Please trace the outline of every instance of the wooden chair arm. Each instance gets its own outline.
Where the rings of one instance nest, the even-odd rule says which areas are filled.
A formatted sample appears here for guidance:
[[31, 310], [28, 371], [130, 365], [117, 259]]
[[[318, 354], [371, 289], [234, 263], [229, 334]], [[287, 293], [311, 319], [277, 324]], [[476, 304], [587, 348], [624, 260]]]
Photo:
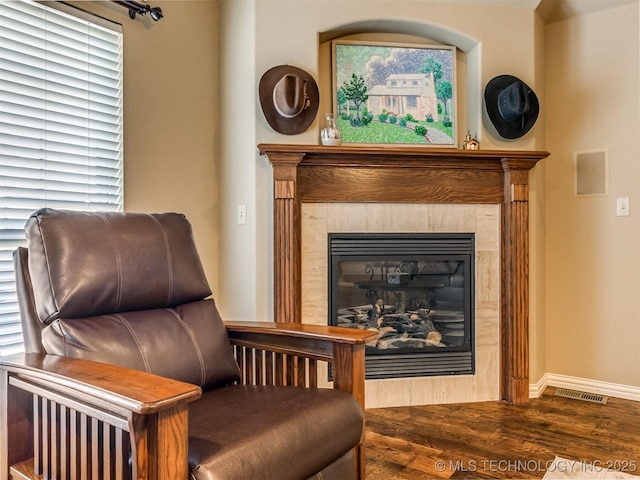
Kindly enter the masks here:
[[305, 339], [357, 345], [362, 345], [371, 341], [380, 334], [376, 331], [351, 329], [339, 327], [296, 323], [255, 322], [233, 321], [226, 321], [224, 322], [228, 332], [239, 333], [243, 332], [248, 333], [257, 333], [278, 336], [285, 336]]
[[5, 370], [15, 377], [27, 380], [31, 383], [52, 388], [80, 401], [101, 403], [111, 408], [143, 415], [157, 412], [177, 405], [195, 400], [201, 396], [202, 392], [198, 386], [174, 380], [140, 371], [92, 361], [52, 355], [32, 354], [20, 354], [0, 358], [0, 369]]
[[[99, 478], [98, 469], [126, 477], [164, 479], [186, 478], [188, 474], [187, 455], [187, 433], [188, 403], [200, 397], [202, 393], [198, 386], [134, 370], [101, 363], [52, 355], [22, 354], [0, 358], [0, 480], [11, 478], [32, 478], [30, 471], [38, 478], [65, 478], [69, 468], [75, 472], [73, 478]], [[101, 444], [113, 446], [115, 463], [95, 461], [103, 454], [98, 450]], [[11, 470], [13, 477], [7, 477]]]
[[[224, 322], [232, 345], [257, 351], [271, 352], [289, 357], [312, 359], [314, 363], [318, 360], [331, 363], [333, 368], [334, 388], [338, 388], [352, 393], [364, 409], [364, 345], [380, 335], [375, 331], [360, 330], [326, 326], [288, 323], [256, 322]], [[250, 368], [255, 359], [249, 362], [239, 357], [236, 351], [236, 358], [242, 369], [243, 364]], [[302, 386], [303, 382], [296, 379], [284, 383]], [[315, 386], [314, 379], [305, 386]], [[289, 373], [295, 369], [291, 366]]]

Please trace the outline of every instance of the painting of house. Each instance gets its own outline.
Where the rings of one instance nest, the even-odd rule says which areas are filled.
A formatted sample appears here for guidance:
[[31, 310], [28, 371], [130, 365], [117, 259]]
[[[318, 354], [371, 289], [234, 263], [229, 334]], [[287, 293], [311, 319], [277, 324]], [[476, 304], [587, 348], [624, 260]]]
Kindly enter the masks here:
[[332, 40], [332, 62], [334, 111], [339, 113], [338, 124], [343, 134], [343, 143], [378, 143], [383, 144], [398, 143], [411, 144], [420, 143], [433, 146], [457, 146], [456, 133], [456, 46], [348, 40]]
[[431, 117], [434, 121], [438, 121], [438, 112], [433, 73], [408, 73], [406, 74], [392, 74], [387, 77], [384, 84], [374, 85], [367, 93], [368, 97], [367, 106], [368, 111], [374, 115], [378, 115], [384, 111], [394, 113], [399, 116], [405, 116], [409, 114], [418, 119], [424, 119]]

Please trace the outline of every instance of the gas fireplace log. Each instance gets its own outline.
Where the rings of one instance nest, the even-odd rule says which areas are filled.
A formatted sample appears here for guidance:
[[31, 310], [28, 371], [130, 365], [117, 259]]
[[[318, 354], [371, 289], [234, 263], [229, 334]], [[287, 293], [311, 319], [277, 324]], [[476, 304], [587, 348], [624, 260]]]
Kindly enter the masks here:
[[403, 347], [422, 348], [429, 346], [439, 346], [443, 345], [439, 341], [430, 340], [426, 338], [418, 338], [412, 337], [407, 334], [402, 334], [401, 336], [397, 337], [384, 338], [378, 341], [377, 346], [380, 349], [399, 348]]
[[421, 348], [428, 346], [443, 346], [441, 342], [443, 334], [436, 329], [433, 322], [429, 319], [427, 315], [422, 316], [415, 314], [389, 314], [377, 316], [374, 325], [371, 321], [367, 322], [367, 330], [379, 331], [380, 335], [377, 339], [367, 344], [367, 346], [374, 347], [381, 349], [408, 347]]

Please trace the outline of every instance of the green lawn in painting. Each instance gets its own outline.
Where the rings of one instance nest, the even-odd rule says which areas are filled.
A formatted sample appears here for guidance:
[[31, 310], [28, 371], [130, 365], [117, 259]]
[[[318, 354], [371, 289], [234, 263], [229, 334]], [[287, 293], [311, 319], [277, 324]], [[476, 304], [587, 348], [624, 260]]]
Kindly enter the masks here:
[[[355, 127], [351, 126], [349, 120], [344, 118], [338, 117], [337, 122], [338, 127], [342, 134], [343, 143], [401, 144], [429, 144], [428, 139], [424, 136], [416, 134], [413, 129], [403, 127], [398, 124], [382, 123], [374, 119], [368, 126]], [[418, 122], [427, 128], [427, 137], [437, 131], [444, 133], [450, 138], [452, 134], [452, 128], [447, 128], [435, 123], [423, 122]]]

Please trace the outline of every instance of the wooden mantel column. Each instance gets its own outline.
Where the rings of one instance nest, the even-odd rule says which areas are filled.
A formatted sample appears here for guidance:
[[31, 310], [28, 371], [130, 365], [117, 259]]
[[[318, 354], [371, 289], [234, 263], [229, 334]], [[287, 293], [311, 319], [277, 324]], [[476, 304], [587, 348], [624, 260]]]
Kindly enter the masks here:
[[502, 293], [501, 326], [501, 399], [514, 404], [528, 403], [529, 394], [529, 283], [528, 274], [529, 238], [529, 195], [528, 174], [538, 161], [550, 155], [543, 151], [466, 150], [410, 146], [366, 146], [354, 145], [330, 147], [316, 145], [260, 144], [258, 148], [261, 155], [266, 155], [274, 170], [274, 251], [275, 321], [301, 323], [301, 204], [307, 202], [445, 203], [460, 204], [500, 204], [502, 217], [501, 288]]
[[297, 168], [304, 156], [300, 151], [292, 153], [278, 153], [269, 155], [269, 160], [273, 166], [274, 188], [274, 262], [275, 322], [296, 323], [301, 323], [301, 254], [300, 249], [301, 241], [300, 220], [301, 222], [300, 201], [296, 196]]
[[501, 318], [502, 363], [501, 374], [502, 398], [508, 402], [518, 404], [527, 402], [529, 397], [529, 226], [529, 183], [528, 178], [529, 170], [535, 166], [536, 161], [526, 160], [517, 160], [506, 158], [501, 161], [505, 172], [504, 185], [503, 232], [502, 236], [503, 252], [502, 257], [504, 264], [502, 268], [503, 302], [503, 312]]

